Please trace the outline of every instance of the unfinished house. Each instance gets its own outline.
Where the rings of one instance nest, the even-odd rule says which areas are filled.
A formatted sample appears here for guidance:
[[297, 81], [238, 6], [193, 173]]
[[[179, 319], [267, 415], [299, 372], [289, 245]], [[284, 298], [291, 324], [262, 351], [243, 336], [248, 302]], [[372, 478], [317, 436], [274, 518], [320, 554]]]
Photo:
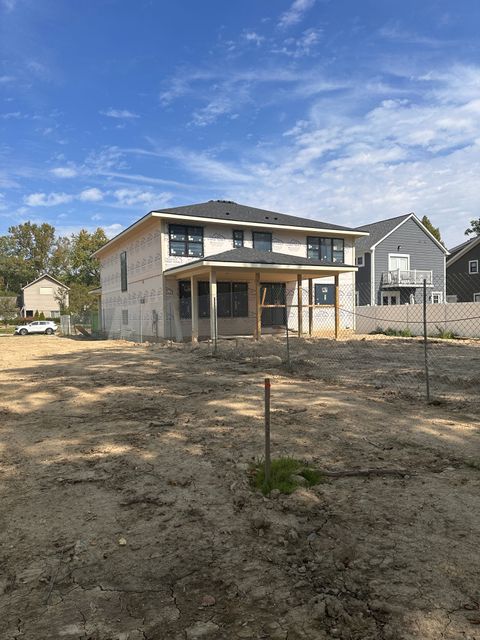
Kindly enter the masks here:
[[298, 335], [322, 335], [337, 336], [340, 330], [353, 331], [355, 295], [355, 240], [367, 233], [333, 224], [264, 210], [225, 201], [211, 201], [206, 203], [152, 211], [110, 241], [94, 254], [101, 263], [101, 323], [108, 336], [132, 339], [156, 339], [193, 340], [223, 336], [253, 336], [258, 339], [262, 334], [289, 330]]

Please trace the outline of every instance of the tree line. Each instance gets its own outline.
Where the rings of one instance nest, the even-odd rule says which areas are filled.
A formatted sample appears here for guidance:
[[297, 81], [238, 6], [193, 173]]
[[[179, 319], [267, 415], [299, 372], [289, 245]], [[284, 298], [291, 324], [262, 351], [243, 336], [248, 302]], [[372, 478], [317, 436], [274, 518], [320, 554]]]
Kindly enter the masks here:
[[76, 313], [86, 309], [94, 309], [97, 302], [96, 296], [89, 295], [88, 291], [100, 285], [100, 274], [98, 261], [90, 256], [108, 241], [103, 229], [99, 227], [93, 232], [83, 229], [69, 236], [58, 236], [55, 227], [47, 223], [38, 224], [30, 222], [25, 223], [10, 227], [7, 234], [0, 237], [0, 297], [12, 297], [20, 295], [23, 286], [31, 282], [44, 273], [48, 273], [70, 287], [68, 311]]

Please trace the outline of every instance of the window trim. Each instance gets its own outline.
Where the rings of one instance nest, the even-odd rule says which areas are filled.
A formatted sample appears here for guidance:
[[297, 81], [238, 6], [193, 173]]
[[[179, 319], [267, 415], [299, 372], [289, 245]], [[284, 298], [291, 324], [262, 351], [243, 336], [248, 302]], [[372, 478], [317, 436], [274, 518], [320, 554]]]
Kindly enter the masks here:
[[[431, 294], [431, 303], [434, 304], [443, 304], [443, 292], [441, 291], [432, 291]], [[438, 302], [434, 302], [434, 296], [438, 296]]]
[[[479, 263], [480, 261], [477, 259], [473, 259], [475, 260], [469, 260], [468, 265], [468, 271], [469, 275], [478, 275], [480, 272], [479, 267]], [[476, 266], [476, 271], [472, 271], [471, 267], [474, 263]]]
[[[341, 237], [319, 236], [306, 236], [306, 257], [309, 259], [314, 259], [327, 264], [345, 264], [345, 239]], [[321, 257], [321, 244], [326, 241], [329, 241], [330, 246], [331, 260], [323, 260]], [[333, 258], [334, 251], [333, 246], [335, 242], [342, 242], [342, 260], [338, 262], [334, 261]], [[309, 244], [317, 244], [317, 255], [313, 257], [309, 255]]]
[[270, 249], [266, 251], [268, 252], [272, 252], [273, 250], [273, 239], [272, 234], [271, 232], [257, 231], [252, 231], [252, 245], [254, 249], [256, 249], [255, 244], [255, 238], [258, 234], [259, 235], [269, 236], [270, 240]]
[[[233, 248], [240, 248], [244, 247], [244, 230], [242, 229], [232, 229], [232, 234]], [[236, 237], [235, 236], [236, 234], [240, 234], [241, 239], [238, 240], [241, 244], [237, 246], [236, 244], [237, 240]]]
[[[473, 294], [473, 302], [480, 302], [480, 292], [478, 292]], [[478, 297], [478, 300], [475, 298]]]
[[405, 271], [409, 271], [411, 270], [410, 265], [411, 267], [411, 258], [410, 254], [392, 253], [388, 253], [388, 271], [394, 271], [398, 270], [398, 266], [396, 269], [390, 267], [390, 261], [392, 257], [395, 258], [407, 258], [408, 260], [408, 266], [406, 270], [405, 268]]
[[128, 274], [127, 253], [125, 250], [120, 253], [120, 277], [121, 291], [124, 292], [128, 290]]
[[[169, 223], [168, 231], [169, 247], [169, 256], [178, 257], [184, 257], [196, 259], [203, 258], [204, 256], [204, 227], [196, 225], [186, 225], [174, 223]], [[172, 244], [172, 226], [179, 227], [183, 228], [185, 231], [184, 236], [185, 234], [185, 253], [181, 254], [173, 253], [171, 248]], [[188, 229], [197, 229], [201, 231], [201, 254], [199, 255], [190, 255], [189, 250]], [[200, 243], [196, 242], [191, 243], [197, 245]], [[173, 241], [176, 242], [181, 242], [179, 241]]]
[[364, 266], [364, 256], [362, 255], [357, 257], [357, 266], [362, 267]]

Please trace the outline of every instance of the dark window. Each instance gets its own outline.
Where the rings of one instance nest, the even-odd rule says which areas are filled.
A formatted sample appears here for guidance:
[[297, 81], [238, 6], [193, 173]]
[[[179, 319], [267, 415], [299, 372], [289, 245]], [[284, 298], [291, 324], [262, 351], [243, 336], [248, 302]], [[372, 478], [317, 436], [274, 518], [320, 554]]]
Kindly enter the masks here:
[[127, 255], [125, 251], [120, 253], [120, 257], [121, 279], [121, 290], [122, 292], [127, 291], [128, 282], [127, 281]]
[[334, 305], [335, 287], [333, 284], [315, 284], [315, 305]]
[[171, 256], [199, 257], [203, 256], [203, 227], [169, 224], [169, 252]]
[[233, 233], [233, 247], [236, 248], [240, 248], [244, 246], [244, 231], [242, 230], [234, 230]]
[[233, 317], [248, 317], [248, 283], [232, 283], [232, 313]]
[[128, 325], [128, 309], [126, 310], [122, 310], [122, 325]]
[[265, 232], [252, 232], [253, 242], [253, 248], [261, 251], [272, 252], [272, 234]]
[[232, 302], [231, 287], [231, 283], [227, 282], [217, 282], [217, 296], [218, 300], [217, 307], [217, 313], [218, 317], [232, 317]]
[[198, 310], [199, 318], [210, 318], [210, 304], [209, 285], [209, 281], [198, 281]]
[[180, 319], [191, 319], [191, 285], [190, 281], [179, 281], [179, 297]]
[[248, 283], [243, 283], [217, 282], [218, 306], [218, 317], [248, 317]]
[[337, 238], [329, 238], [307, 237], [307, 254], [308, 258], [319, 260], [323, 262], [338, 263], [344, 263], [344, 240]]

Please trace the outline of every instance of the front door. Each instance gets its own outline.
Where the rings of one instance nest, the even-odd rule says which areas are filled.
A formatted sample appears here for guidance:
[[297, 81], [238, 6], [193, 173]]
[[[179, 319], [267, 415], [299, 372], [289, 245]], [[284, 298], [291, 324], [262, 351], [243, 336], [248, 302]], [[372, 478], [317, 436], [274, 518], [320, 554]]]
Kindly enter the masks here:
[[[260, 288], [260, 298], [261, 304], [268, 305], [286, 305], [286, 287], [285, 283], [261, 283]], [[262, 315], [261, 322], [263, 327], [280, 326], [286, 326], [286, 310], [285, 306], [275, 308], [270, 308], [262, 309]]]

